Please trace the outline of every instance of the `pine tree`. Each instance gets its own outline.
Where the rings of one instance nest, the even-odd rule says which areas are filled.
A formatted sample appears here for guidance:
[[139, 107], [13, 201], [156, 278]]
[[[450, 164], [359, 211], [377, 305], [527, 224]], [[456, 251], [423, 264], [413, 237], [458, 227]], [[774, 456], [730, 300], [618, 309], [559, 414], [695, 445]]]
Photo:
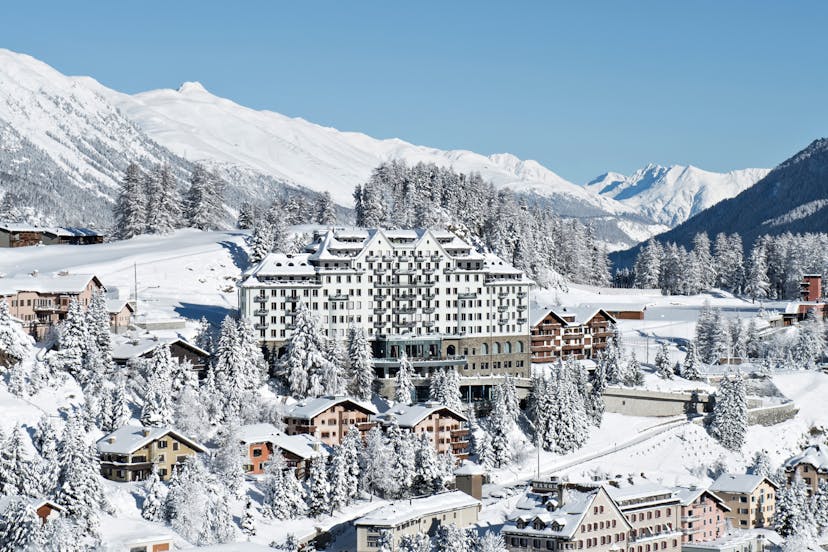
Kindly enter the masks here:
[[4, 299], [0, 299], [0, 363], [5, 358], [5, 364], [10, 366], [28, 357], [31, 349], [31, 342], [25, 335], [17, 323], [13, 321], [9, 312], [9, 303]]
[[328, 340], [326, 370], [323, 375], [323, 394], [328, 395], [339, 395], [344, 392], [347, 384], [345, 371], [346, 365], [345, 352], [339, 340], [332, 338]]
[[350, 503], [349, 474], [349, 470], [347, 454], [344, 450], [342, 446], [336, 446], [330, 459], [329, 482], [330, 480], [330, 512], [332, 515], [334, 510], [342, 509]]
[[328, 478], [328, 474], [325, 457], [321, 456], [317, 456], [311, 460], [308, 487], [308, 512], [311, 517], [318, 517], [330, 510], [330, 495], [331, 491]]
[[55, 498], [58, 504], [64, 507], [67, 516], [74, 520], [87, 535], [97, 535], [99, 522], [98, 515], [100, 510], [107, 505], [100, 477], [100, 469], [98, 457], [95, 451], [83, 441], [82, 432], [77, 415], [72, 415], [66, 423], [58, 451], [58, 458], [60, 467]]
[[416, 495], [430, 495], [438, 492], [443, 489], [444, 476], [443, 469], [441, 465], [437, 454], [427, 434], [420, 434], [416, 440], [415, 459], [415, 472], [413, 480], [413, 490]]
[[146, 393], [140, 419], [143, 426], [158, 427], [173, 424], [173, 406], [171, 400], [170, 391], [172, 384], [172, 358], [169, 346], [163, 343], [153, 351], [148, 367], [149, 374]]
[[255, 208], [250, 202], [243, 202], [240, 206], [236, 226], [240, 229], [248, 229], [252, 228], [256, 217]]
[[105, 368], [108, 369], [112, 362], [112, 349], [110, 325], [110, 319], [106, 304], [106, 299], [103, 291], [99, 290], [93, 294], [92, 299], [86, 313], [86, 326], [90, 334], [93, 338], [101, 359]]
[[405, 353], [402, 353], [399, 359], [399, 369], [396, 377], [395, 386], [395, 401], [401, 404], [408, 405], [412, 403], [415, 391], [415, 387], [412, 382], [413, 366]]
[[700, 367], [701, 361], [698, 356], [696, 347], [694, 342], [690, 341], [687, 346], [687, 352], [682, 366], [681, 375], [684, 378], [688, 380], [696, 380], [700, 379]]
[[190, 184], [185, 203], [186, 207], [186, 216], [189, 226], [203, 230], [214, 230], [219, 228], [223, 214], [223, 182], [215, 175], [211, 173], [201, 164], [196, 164], [191, 175]]
[[360, 458], [363, 442], [361, 434], [355, 426], [350, 426], [342, 442], [342, 450], [347, 468], [347, 486], [349, 499], [354, 498], [358, 495], [361, 471], [360, 466]]
[[589, 391], [585, 401], [585, 407], [587, 414], [593, 425], [600, 427], [605, 409], [605, 405], [603, 395], [607, 385], [606, 371], [606, 363], [602, 358], [605, 352], [601, 351], [595, 368], [590, 377], [590, 384]]
[[427, 533], [421, 532], [417, 532], [419, 533], [402, 535], [398, 544], [398, 552], [432, 552], [432, 543], [430, 538]]
[[435, 540], [435, 548], [436, 552], [470, 552], [467, 542], [467, 538], [465, 532], [454, 523], [439, 526]]
[[371, 400], [372, 391], [375, 374], [373, 367], [371, 349], [364, 328], [352, 325], [348, 332], [348, 354], [350, 375], [349, 390], [354, 397], [363, 400]]
[[713, 414], [712, 431], [713, 436], [717, 438], [724, 447], [733, 451], [739, 451], [743, 447], [747, 430], [748, 418], [746, 392], [744, 381], [741, 373], [738, 369], [733, 375], [726, 375], [722, 380], [717, 391]]
[[655, 363], [656, 373], [663, 379], [672, 379], [673, 375], [672, 368], [666, 344], [662, 343], [655, 357]]
[[276, 455], [266, 466], [264, 479], [262, 483], [263, 489], [263, 514], [267, 517], [278, 519], [293, 519], [299, 517], [305, 513], [306, 507], [303, 488], [296, 478], [294, 470], [285, 467], [284, 462], [281, 455]]
[[112, 413], [108, 420], [108, 424], [112, 431], [113, 431], [125, 425], [132, 415], [128, 404], [124, 379], [122, 377], [118, 382], [112, 391]]
[[513, 456], [513, 445], [510, 436], [515, 426], [515, 421], [512, 416], [508, 402], [508, 393], [505, 389], [505, 385], [501, 384], [495, 388], [492, 399], [492, 408], [489, 418], [488, 431], [490, 438], [490, 444], [494, 466], [503, 467], [511, 463]]
[[395, 552], [393, 537], [392, 533], [388, 530], [383, 530], [379, 531], [379, 536], [377, 540], [377, 548], [378, 552]]
[[206, 317], [202, 317], [199, 321], [199, 323], [194, 342], [196, 346], [206, 351], [212, 355], [214, 351], [214, 346], [215, 330], [213, 326]]
[[253, 514], [254, 510], [253, 502], [249, 496], [246, 500], [244, 513], [241, 522], [242, 533], [248, 537], [257, 535], [256, 526], [254, 516]]
[[255, 224], [251, 238], [250, 247], [249, 259], [251, 263], [257, 263], [264, 259], [273, 249], [274, 245], [273, 231], [271, 225], [264, 221], [260, 221]]
[[315, 207], [316, 213], [316, 217], [315, 222], [319, 224], [328, 225], [336, 224], [336, 213], [334, 204], [328, 191], [326, 191], [318, 196]]
[[398, 486], [393, 469], [393, 452], [388, 445], [379, 427], [375, 426], [367, 433], [360, 461], [363, 483], [367, 491], [381, 495], [393, 494]]
[[662, 252], [660, 244], [654, 240], [650, 240], [640, 251], [635, 262], [635, 286], [641, 288], [659, 288], [661, 265]]
[[642, 385], [644, 381], [643, 373], [639, 362], [636, 357], [634, 350], [630, 355], [624, 375], [624, 385], [629, 386], [633, 386]]
[[321, 375], [328, 372], [327, 341], [317, 320], [304, 305], [299, 304], [295, 321], [296, 327], [291, 335], [286, 346], [286, 352], [280, 363], [286, 375], [290, 391], [293, 396], [299, 398], [316, 395], [310, 393], [312, 380], [315, 375], [317, 382], [315, 386], [317, 391], [321, 391]]
[[150, 477], [144, 482], [145, 495], [141, 512], [142, 517], [147, 520], [157, 522], [163, 520], [166, 491], [165, 486], [161, 483], [154, 465]]
[[828, 482], [824, 480], [819, 482], [818, 488], [811, 502], [810, 508], [813, 513], [814, 519], [817, 529], [821, 532], [828, 528]]
[[444, 369], [440, 368], [431, 375], [430, 386], [430, 400], [446, 406], [458, 411], [462, 410], [462, 401], [459, 387], [460, 379], [456, 369]]
[[751, 474], [771, 478], [773, 470], [770, 459], [766, 451], [762, 450], [756, 452], [747, 471]]
[[770, 281], [768, 277], [768, 270], [766, 241], [761, 239], [755, 242], [750, 255], [747, 272], [745, 286], [745, 292], [750, 296], [752, 300], [762, 299], [769, 297], [770, 291]]
[[551, 450], [562, 453], [566, 453], [581, 447], [586, 441], [589, 435], [587, 414], [584, 405], [583, 397], [579, 395], [574, 379], [571, 368], [559, 361], [556, 368], [555, 384], [552, 388], [552, 394], [549, 407], [549, 420], [546, 433], [546, 439], [547, 445]]
[[148, 209], [146, 215], [146, 228], [148, 232], [159, 234], [167, 234], [181, 227], [183, 222], [181, 207], [181, 200], [177, 191], [175, 179], [168, 164], [162, 164], [155, 169], [148, 179], [147, 184]]
[[60, 367], [79, 379], [83, 365], [83, 358], [86, 353], [88, 341], [87, 337], [88, 329], [86, 323], [86, 318], [81, 306], [76, 299], [71, 299], [69, 305], [66, 316], [59, 330], [59, 345], [60, 349], [57, 356]]
[[476, 552], [508, 552], [502, 535], [493, 530], [489, 530], [479, 540], [479, 545]]
[[38, 534], [42, 523], [32, 506], [22, 497], [13, 497], [6, 506], [0, 525], [0, 550], [12, 552], [27, 550], [34, 550], [38, 540]]
[[8, 495], [25, 495], [32, 496], [36, 495], [37, 485], [31, 476], [32, 472], [31, 468], [32, 463], [28, 458], [23, 439], [23, 431], [20, 425], [15, 425], [7, 442], [3, 443], [4, 449], [2, 463], [9, 468], [4, 470], [5, 476], [4, 480], [0, 480], [0, 493]]
[[797, 535], [806, 535], [815, 529], [815, 525], [813, 514], [810, 505], [807, 488], [799, 476], [787, 487], [783, 487], [778, 493], [773, 523], [775, 529], [781, 536], [786, 537]]
[[242, 493], [244, 481], [244, 467], [243, 460], [245, 456], [244, 449], [239, 436], [237, 426], [230, 425], [225, 427], [219, 438], [219, 445], [211, 460], [211, 468], [216, 477], [221, 480], [230, 492], [238, 496]]
[[122, 184], [121, 190], [117, 199], [114, 212], [115, 224], [115, 236], [119, 239], [129, 239], [146, 231], [147, 208], [148, 197], [144, 182], [145, 178], [137, 164], [129, 163]]

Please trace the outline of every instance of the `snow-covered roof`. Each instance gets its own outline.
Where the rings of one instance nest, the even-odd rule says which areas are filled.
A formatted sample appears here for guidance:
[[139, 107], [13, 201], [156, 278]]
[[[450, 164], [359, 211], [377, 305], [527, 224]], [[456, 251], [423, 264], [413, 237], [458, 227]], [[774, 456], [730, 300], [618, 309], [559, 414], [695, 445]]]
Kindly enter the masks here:
[[801, 464], [807, 464], [819, 470], [828, 470], [828, 446], [821, 444], [815, 444], [809, 446], [799, 454], [792, 457], [784, 463], [784, 468], [794, 468]]
[[[714, 540], [706, 541], [696, 541], [685, 543], [689, 550], [708, 550], [716, 552], [723, 551], [754, 549], [741, 547], [757, 540], [765, 540], [765, 534], [761, 532], [741, 529], [737, 529]], [[807, 552], [805, 549], [800, 552]]]
[[674, 487], [673, 491], [680, 501], [682, 506], [688, 506], [697, 500], [703, 495], [708, 495], [715, 501], [719, 503], [721, 507], [727, 511], [731, 509], [724, 503], [723, 499], [711, 491], [702, 487], [694, 486], [692, 487]]
[[167, 345], [177, 344], [190, 349], [202, 356], [209, 356], [210, 353], [183, 339], [178, 337], [163, 337], [148, 333], [136, 336], [122, 335], [112, 335], [112, 358], [117, 361], [125, 361], [141, 357], [150, 353], [160, 346]]
[[[554, 501], [551, 505], [553, 509], [547, 509], [551, 504], [543, 502], [544, 498], [539, 495], [528, 494], [526, 502], [518, 515], [504, 524], [502, 531], [515, 531], [520, 533], [550, 537], [572, 538], [576, 533], [589, 509], [602, 489], [597, 489], [587, 491], [567, 490], [565, 502], [559, 506]], [[543, 528], [536, 528], [532, 525], [536, 519], [543, 523]], [[526, 524], [524, 527], [518, 527], [518, 523]], [[532, 508], [526, 508], [529, 504]]]
[[770, 480], [760, 475], [746, 474], [735, 474], [725, 473], [718, 477], [713, 483], [709, 489], [714, 492], [735, 493], [752, 493], [762, 482], [766, 481], [773, 486], [776, 487]]
[[99, 236], [103, 234], [89, 228], [75, 227], [57, 227], [53, 228], [43, 228], [44, 233], [62, 237], [70, 237]]
[[42, 506], [47, 505], [58, 511], [63, 511], [64, 509], [56, 503], [46, 498], [41, 497], [37, 498], [20, 495], [0, 495], [0, 513], [5, 512], [8, 507], [15, 501], [21, 499], [28, 503], [32, 508], [36, 510]]
[[106, 306], [107, 312], [115, 314], [120, 313], [123, 308], [126, 307], [133, 311], [133, 309], [128, 300], [122, 299], [106, 299]]
[[630, 501], [638, 502], [643, 499], [651, 499], [654, 501], [660, 501], [665, 499], [676, 499], [673, 490], [657, 483], [648, 481], [635, 481], [634, 483], [628, 484], [621, 484], [620, 486], [608, 485], [605, 487], [609, 495], [619, 506], [623, 508], [625, 502]]
[[[101, 539], [105, 545], [104, 549], [124, 549], [128, 550], [132, 547], [138, 545], [158, 544], [166, 542], [173, 542], [175, 534], [161, 527], [157, 524], [141, 519], [119, 517], [111, 518], [112, 522], [108, 523], [105, 517], [101, 524]], [[117, 546], [119, 548], [108, 548]]]
[[330, 396], [319, 397], [304, 399], [298, 402], [287, 410], [285, 415], [293, 418], [310, 419], [327, 410], [337, 405], [345, 402], [349, 402], [371, 414], [377, 414], [377, 409], [370, 403], [358, 400], [342, 395]]
[[307, 459], [317, 456], [327, 456], [329, 452], [326, 446], [314, 436], [305, 434], [293, 435], [288, 435], [278, 430], [271, 424], [265, 423], [242, 425], [237, 432], [242, 443], [247, 444], [267, 442], [272, 444], [276, 448], [287, 451], [303, 459]]
[[461, 491], [451, 491], [422, 498], [418, 498], [390, 503], [373, 511], [354, 522], [355, 526], [368, 526], [395, 527], [405, 522], [426, 516], [468, 508], [482, 506], [480, 501]]
[[395, 405], [388, 410], [376, 416], [376, 419], [384, 424], [391, 424], [394, 419], [401, 428], [411, 428], [434, 413], [443, 410], [461, 420], [467, 420], [466, 416], [458, 411], [436, 402], [428, 402], [409, 405]]
[[291, 276], [313, 276], [315, 273], [315, 269], [309, 262], [310, 255], [306, 253], [294, 254], [274, 253], [270, 253], [255, 267], [251, 273], [254, 276], [276, 276], [280, 275]]
[[38, 227], [25, 223], [0, 223], [0, 230], [11, 232], [42, 232], [45, 228]]
[[486, 470], [481, 466], [472, 461], [468, 460], [464, 460], [462, 465], [456, 469], [455, 468], [454, 474], [463, 476], [468, 475], [482, 475], [486, 473]]
[[94, 274], [85, 274], [67, 273], [69, 274], [43, 275], [26, 275], [4, 278], [0, 278], [0, 295], [11, 295], [21, 291], [28, 291], [40, 293], [58, 293], [77, 294], [83, 292], [92, 279], [98, 280]]
[[96, 444], [99, 453], [122, 454], [129, 454], [168, 434], [183, 442], [198, 452], [202, 452], [206, 450], [204, 446], [193, 440], [188, 438], [173, 428], [167, 426], [153, 427], [126, 425], [102, 437]]
[[[617, 321], [604, 308], [587, 305], [569, 306], [543, 306], [533, 302], [530, 306], [529, 325], [532, 327], [536, 326], [550, 314], [554, 314], [557, 318], [561, 319], [566, 326], [579, 326], [586, 323], [599, 313], [603, 313], [611, 322]], [[567, 320], [570, 318], [575, 318], [572, 320]]]

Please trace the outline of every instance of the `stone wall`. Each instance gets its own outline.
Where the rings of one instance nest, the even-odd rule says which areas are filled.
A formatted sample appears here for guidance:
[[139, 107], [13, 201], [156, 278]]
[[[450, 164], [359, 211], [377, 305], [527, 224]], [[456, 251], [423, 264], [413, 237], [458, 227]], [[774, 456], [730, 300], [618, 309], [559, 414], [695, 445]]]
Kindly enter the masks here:
[[659, 417], [669, 417], [692, 414], [705, 414], [712, 411], [712, 400], [706, 392], [664, 392], [618, 387], [609, 387], [604, 391], [605, 411], [634, 416]]

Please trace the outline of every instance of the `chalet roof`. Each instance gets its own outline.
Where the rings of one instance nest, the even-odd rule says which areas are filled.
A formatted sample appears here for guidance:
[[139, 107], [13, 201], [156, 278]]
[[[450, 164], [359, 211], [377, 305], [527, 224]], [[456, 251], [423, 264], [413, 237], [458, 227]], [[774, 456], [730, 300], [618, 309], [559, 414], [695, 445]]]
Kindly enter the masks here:
[[[568, 326], [579, 326], [591, 320], [596, 314], [601, 313], [613, 323], [617, 320], [603, 308], [589, 305], [567, 306], [544, 306], [536, 304], [531, 304], [529, 318], [530, 328], [536, 326], [550, 314], [561, 320], [563, 325]], [[574, 317], [573, 321], [566, 319]]]
[[682, 506], [688, 506], [697, 500], [703, 495], [708, 495], [724, 509], [728, 511], [732, 510], [724, 503], [724, 500], [713, 492], [708, 489], [701, 487], [696, 486], [692, 487], [677, 487], [673, 488], [673, 491], [680, 501]]
[[711, 486], [710, 490], [715, 492], [736, 493], [751, 493], [763, 482], [767, 482], [776, 489], [778, 487], [767, 478], [760, 475], [746, 474], [733, 474], [725, 473], [718, 477]]
[[293, 405], [286, 411], [285, 415], [293, 418], [310, 419], [331, 408], [342, 403], [348, 402], [365, 411], [370, 414], [377, 414], [377, 410], [372, 404], [341, 395], [331, 395], [320, 397], [305, 399]]
[[46, 228], [42, 229], [44, 234], [62, 237], [80, 237], [101, 236], [102, 234], [90, 228], [74, 227], [57, 227], [53, 228]]
[[807, 464], [819, 470], [828, 470], [828, 446], [821, 444], [815, 444], [809, 446], [799, 454], [789, 458], [784, 464], [784, 468], [791, 469], [801, 464]]
[[480, 501], [461, 491], [451, 491], [421, 498], [417, 498], [390, 503], [373, 511], [354, 522], [355, 526], [367, 526], [394, 527], [413, 519], [418, 519], [422, 517], [465, 508], [480, 506]]
[[36, 510], [42, 506], [47, 505], [56, 510], [61, 512], [65, 509], [51, 500], [41, 497], [37, 498], [20, 495], [0, 495], [0, 513], [5, 512], [8, 507], [15, 501], [21, 499], [28, 503], [32, 508]]
[[638, 501], [651, 499], [652, 501], [657, 502], [664, 500], [664, 495], [668, 495], [668, 499], [676, 499], [675, 495], [672, 489], [651, 481], [642, 481], [638, 480], [630, 484], [621, 484], [621, 486], [616, 486], [611, 484], [605, 486], [608, 494], [619, 506], [623, 508], [623, 503], [630, 501]]
[[186, 444], [198, 452], [202, 452], [206, 450], [204, 446], [182, 434], [170, 426], [152, 427], [125, 425], [98, 440], [96, 444], [99, 453], [124, 454], [130, 454], [152, 442], [169, 434]]
[[[586, 491], [567, 490], [564, 504], [559, 506], [555, 503], [543, 503], [540, 495], [529, 494], [522, 512], [504, 524], [502, 531], [512, 531], [524, 534], [570, 539], [575, 535], [589, 509], [602, 489], [597, 489]], [[542, 529], [533, 527], [534, 520], [538, 520], [543, 523]], [[526, 527], [518, 528], [518, 522], [526, 523]], [[550, 505], [552, 509], [547, 509]]]
[[395, 420], [400, 427], [405, 428], [411, 428], [434, 413], [443, 410], [447, 411], [447, 414], [463, 421], [467, 420], [466, 416], [458, 411], [436, 402], [427, 402], [410, 405], [395, 405], [388, 410], [374, 417], [385, 425], [390, 424]]
[[0, 295], [11, 295], [23, 291], [28, 291], [40, 293], [53, 293], [78, 294], [84, 291], [91, 281], [100, 282], [94, 274], [83, 274], [69, 273], [67, 274], [43, 275], [24, 275], [7, 278], [0, 278]]
[[44, 228], [32, 225], [25, 223], [0, 223], [0, 230], [8, 232], [42, 232]]
[[115, 314], [120, 313], [125, 307], [134, 313], [134, 309], [128, 300], [122, 299], [106, 299], [106, 308], [108, 313]]
[[295, 254], [273, 253], [269, 253], [259, 264], [255, 266], [251, 273], [254, 276], [271, 276], [275, 275], [296, 276], [311, 276], [315, 275], [315, 268], [308, 262], [311, 255], [306, 253]]
[[271, 444], [275, 447], [291, 453], [303, 459], [312, 458], [316, 456], [327, 456], [329, 452], [327, 446], [314, 436], [305, 434], [293, 435], [288, 435], [280, 431], [271, 424], [265, 423], [242, 425], [237, 432], [242, 443], [249, 444], [266, 442]]
[[126, 361], [142, 357], [152, 352], [160, 346], [177, 344], [192, 351], [201, 356], [209, 356], [210, 353], [183, 339], [178, 337], [162, 337], [147, 333], [136, 336], [122, 335], [113, 335], [112, 359], [116, 361]]

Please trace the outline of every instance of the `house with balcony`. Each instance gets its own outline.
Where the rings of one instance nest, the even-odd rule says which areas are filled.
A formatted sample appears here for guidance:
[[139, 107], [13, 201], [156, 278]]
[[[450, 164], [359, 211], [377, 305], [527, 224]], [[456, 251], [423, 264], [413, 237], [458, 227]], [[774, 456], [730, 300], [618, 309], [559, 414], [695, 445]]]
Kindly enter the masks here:
[[100, 439], [96, 444], [103, 477], [110, 480], [120, 482], [139, 481], [147, 478], [155, 466], [160, 479], [167, 481], [171, 476], [174, 467], [190, 456], [205, 452], [205, 447], [170, 427], [149, 427], [129, 425], [120, 428]]
[[811, 495], [816, 493], [821, 482], [828, 481], [828, 446], [821, 444], [815, 444], [807, 447], [800, 453], [786, 460], [783, 465], [786, 475], [788, 486], [798, 477], [802, 480]]
[[614, 334], [613, 326], [616, 322], [615, 318], [604, 309], [590, 306], [580, 307], [538, 307], [532, 307], [530, 318], [532, 363], [556, 362], [561, 359], [571, 358], [578, 359], [590, 359], [596, 357], [598, 352], [606, 348], [607, 342]]
[[731, 510], [721, 497], [709, 490], [701, 487], [695, 486], [691, 487], [677, 487], [673, 489], [680, 500], [681, 506], [680, 520], [684, 543], [693, 543], [713, 541], [722, 537], [727, 533], [728, 526], [727, 521], [727, 515]]
[[458, 461], [467, 460], [469, 453], [469, 430], [467, 417], [462, 413], [438, 403], [432, 402], [410, 405], [396, 405], [387, 411], [375, 416], [374, 420], [381, 424], [383, 428], [387, 428], [395, 424], [400, 428], [418, 435], [423, 434], [427, 435], [430, 441], [438, 453], [452, 453]]
[[287, 408], [284, 418], [286, 428], [285, 432], [289, 435], [297, 435], [306, 434], [314, 437], [326, 445], [339, 445], [351, 426], [356, 427], [363, 436], [375, 425], [373, 418], [378, 412], [372, 404], [341, 395], [327, 396], [305, 399]]
[[399, 540], [403, 536], [424, 533], [434, 537], [441, 526], [452, 524], [462, 529], [475, 524], [482, 506], [480, 501], [461, 491], [451, 491], [425, 497], [402, 500], [385, 505], [356, 520], [354, 524], [356, 530], [357, 540], [355, 548], [356, 552], [372, 552], [378, 549], [378, 543], [382, 532], [388, 532], [391, 537], [391, 549], [398, 550]]
[[253, 475], [259, 475], [264, 473], [267, 465], [276, 455], [280, 455], [285, 467], [295, 470], [297, 478], [304, 479], [309, 473], [310, 461], [317, 456], [329, 456], [329, 448], [314, 436], [307, 434], [290, 435], [278, 430], [272, 424], [264, 423], [243, 425], [239, 428], [238, 435], [241, 443], [245, 448], [245, 458], [244, 468], [246, 473]]
[[112, 336], [112, 358], [116, 365], [125, 366], [140, 359], [148, 359], [158, 347], [165, 345], [169, 346], [172, 357], [180, 362], [188, 362], [200, 378], [205, 376], [211, 354], [190, 342], [178, 337], [164, 337], [148, 332], [139, 333], [131, 331], [131, 333]]
[[709, 489], [723, 499], [725, 503], [730, 509], [726, 517], [734, 528], [743, 529], [763, 528], [772, 526], [775, 512], [776, 493], [779, 487], [767, 478], [759, 475], [725, 473], [715, 480]]

